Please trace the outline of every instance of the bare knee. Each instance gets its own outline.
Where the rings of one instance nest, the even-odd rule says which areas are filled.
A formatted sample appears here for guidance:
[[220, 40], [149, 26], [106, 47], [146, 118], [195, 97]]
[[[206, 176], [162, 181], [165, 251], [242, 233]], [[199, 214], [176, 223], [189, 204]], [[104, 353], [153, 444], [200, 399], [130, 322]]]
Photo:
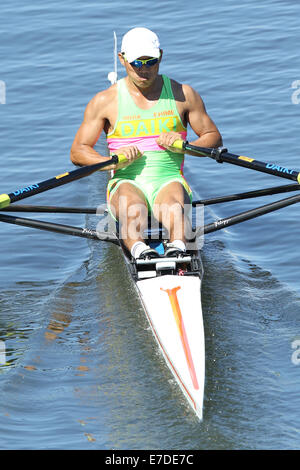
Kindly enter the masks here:
[[123, 183], [118, 189], [118, 190], [112, 199], [111, 204], [115, 216], [119, 222], [122, 238], [135, 240], [138, 239], [142, 239], [142, 234], [147, 226], [148, 218], [148, 209], [147, 204], [141, 192], [132, 185]]

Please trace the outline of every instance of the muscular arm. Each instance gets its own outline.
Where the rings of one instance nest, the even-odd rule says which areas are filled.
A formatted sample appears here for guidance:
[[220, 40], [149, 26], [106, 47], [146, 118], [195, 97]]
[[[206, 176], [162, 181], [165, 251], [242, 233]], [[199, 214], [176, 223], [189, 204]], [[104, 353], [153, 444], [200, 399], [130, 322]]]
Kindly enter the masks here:
[[106, 91], [98, 93], [89, 103], [86, 108], [83, 121], [75, 136], [71, 149], [70, 156], [72, 162], [76, 165], [89, 165], [107, 160], [109, 159], [109, 157], [100, 155], [94, 148], [94, 147], [102, 132], [107, 121], [105, 114], [108, 101], [110, 97], [107, 89]]
[[[177, 107], [185, 123], [190, 125], [192, 129], [198, 137], [197, 139], [189, 143], [196, 146], [216, 148], [222, 145], [222, 138], [220, 133], [215, 124], [206, 112], [205, 106], [199, 94], [194, 89], [187, 85], [181, 85], [176, 82], [173, 82], [173, 90], [176, 101]], [[181, 139], [181, 135], [176, 132], [168, 132], [160, 135], [157, 141], [159, 145], [163, 146], [171, 151], [174, 151], [172, 145], [175, 140]], [[184, 153], [197, 156], [200, 155], [190, 151], [185, 151]], [[174, 150], [180, 152], [181, 154], [182, 150]]]
[[[83, 122], [78, 130], [72, 145], [70, 155], [71, 161], [76, 165], [80, 166], [93, 164], [106, 161], [111, 157], [100, 155], [94, 148], [103, 130], [107, 132], [109, 128], [114, 126], [117, 113], [117, 99], [116, 86], [113, 86], [108, 89], [99, 93], [90, 101], [85, 110]], [[139, 158], [142, 154], [136, 146], [120, 147], [116, 153], [124, 155], [128, 161], [104, 168], [108, 170], [120, 168], [132, 163], [135, 159]]]
[[185, 115], [188, 122], [193, 130], [199, 137], [190, 144], [205, 147], [217, 147], [222, 146], [222, 137], [217, 127], [206, 111], [204, 103], [199, 94], [188, 85], [183, 85], [183, 89], [186, 99], [187, 110]]

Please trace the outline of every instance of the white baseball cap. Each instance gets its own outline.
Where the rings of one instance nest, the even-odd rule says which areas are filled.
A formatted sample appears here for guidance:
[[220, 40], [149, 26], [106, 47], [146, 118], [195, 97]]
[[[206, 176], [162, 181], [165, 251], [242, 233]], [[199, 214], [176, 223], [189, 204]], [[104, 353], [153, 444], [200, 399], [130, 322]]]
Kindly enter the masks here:
[[160, 58], [160, 45], [158, 37], [155, 33], [150, 30], [146, 28], [141, 27], [132, 29], [125, 34], [122, 40], [121, 51], [123, 55], [124, 53], [126, 59], [129, 63], [132, 62], [138, 58], [143, 56], [147, 56], [155, 58]]

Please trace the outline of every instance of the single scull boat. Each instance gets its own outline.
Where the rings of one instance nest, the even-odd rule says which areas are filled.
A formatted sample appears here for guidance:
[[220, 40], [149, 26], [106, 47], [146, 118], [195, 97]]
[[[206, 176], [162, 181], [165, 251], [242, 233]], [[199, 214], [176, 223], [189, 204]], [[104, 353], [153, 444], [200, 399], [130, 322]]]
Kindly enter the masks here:
[[[205, 375], [205, 347], [201, 300], [201, 284], [203, 273], [203, 268], [199, 251], [188, 251], [183, 255], [175, 257], [162, 257], [133, 260], [121, 243], [120, 245], [127, 268], [139, 296], [152, 331], [166, 362], [187, 399], [199, 419], [202, 419]], [[150, 239], [149, 245], [156, 248], [158, 252], [163, 252], [163, 245], [168, 240], [152, 243]]]

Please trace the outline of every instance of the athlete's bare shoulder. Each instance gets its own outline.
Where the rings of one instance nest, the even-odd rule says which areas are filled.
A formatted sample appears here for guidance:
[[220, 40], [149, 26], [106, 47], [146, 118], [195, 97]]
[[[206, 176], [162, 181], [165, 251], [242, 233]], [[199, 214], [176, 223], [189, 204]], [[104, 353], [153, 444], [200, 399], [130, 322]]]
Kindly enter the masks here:
[[177, 102], [181, 103], [184, 108], [189, 108], [191, 104], [198, 103], [198, 104], [203, 102], [198, 92], [189, 85], [180, 83], [172, 79], [171, 78], [172, 89], [174, 96], [174, 97]]
[[201, 115], [205, 113], [205, 107], [200, 95], [189, 85], [180, 83], [172, 79], [171, 80], [172, 89], [177, 108], [182, 120], [186, 126], [189, 121], [189, 113], [196, 109]]
[[85, 119], [109, 119], [111, 116], [114, 109], [117, 110], [117, 83], [108, 88], [99, 92], [91, 99], [86, 108], [85, 113]]
[[185, 100], [185, 96], [183, 90], [183, 85], [175, 80], [174, 79], [170, 79], [173, 93], [175, 100], [180, 102], [184, 102]]

